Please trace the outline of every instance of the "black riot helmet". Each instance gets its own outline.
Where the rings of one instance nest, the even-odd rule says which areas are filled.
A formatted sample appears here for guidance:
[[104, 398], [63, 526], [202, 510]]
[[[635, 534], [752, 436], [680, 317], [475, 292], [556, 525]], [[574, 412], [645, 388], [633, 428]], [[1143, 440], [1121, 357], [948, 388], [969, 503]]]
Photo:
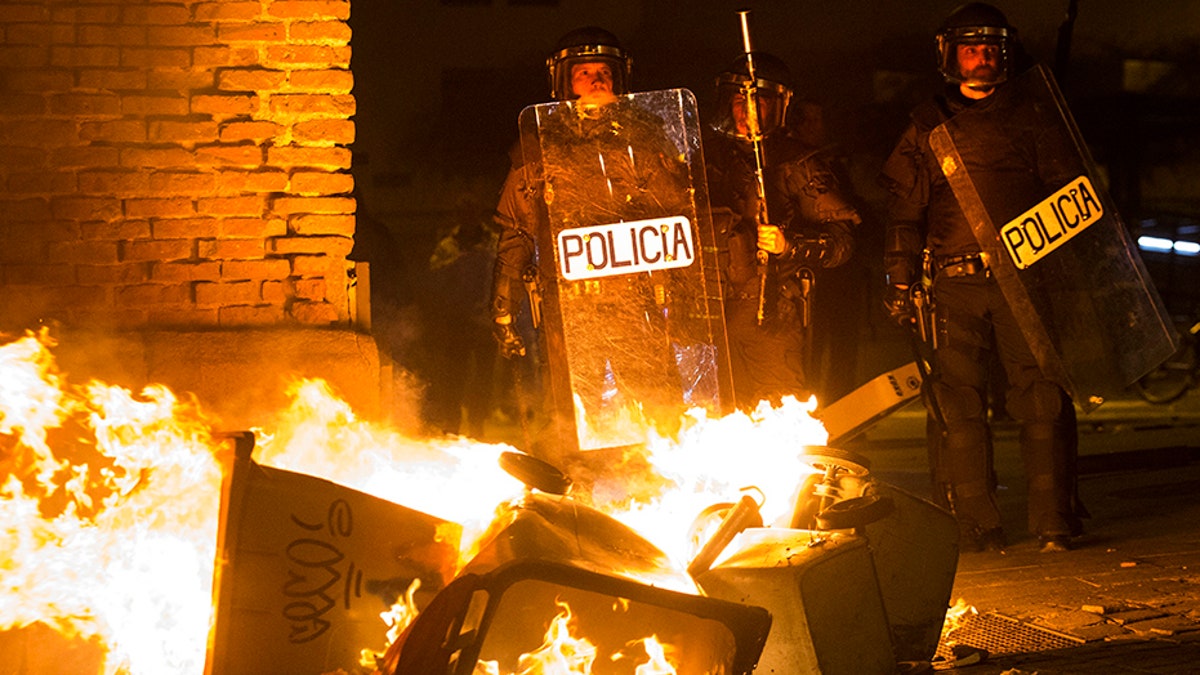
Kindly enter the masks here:
[[760, 133], [765, 136], [783, 127], [788, 107], [793, 93], [790, 70], [782, 60], [768, 52], [752, 51], [748, 59], [746, 54], [739, 55], [717, 78], [717, 107], [712, 127], [728, 136], [745, 140], [749, 138], [744, 123], [739, 124], [738, 115], [745, 110], [743, 101], [751, 84], [748, 62], [753, 61], [755, 79], [753, 83], [759, 116]]
[[610, 67], [613, 77], [613, 95], [628, 94], [631, 60], [614, 34], [596, 26], [586, 26], [567, 32], [558, 42], [553, 52], [547, 59], [547, 64], [551, 96], [556, 100], [563, 101], [575, 98], [571, 83], [573, 66], [581, 63], [600, 62], [605, 63]]
[[[947, 81], [964, 85], [976, 89], [989, 89], [1005, 81], [1011, 73], [1017, 30], [1008, 23], [1004, 14], [994, 6], [979, 2], [972, 2], [960, 6], [947, 17], [938, 31], [936, 37], [940, 71]], [[958, 61], [958, 46], [963, 45], [975, 45], [980, 44], [995, 45], [999, 50], [999, 62], [996, 70], [986, 69], [964, 75]]]

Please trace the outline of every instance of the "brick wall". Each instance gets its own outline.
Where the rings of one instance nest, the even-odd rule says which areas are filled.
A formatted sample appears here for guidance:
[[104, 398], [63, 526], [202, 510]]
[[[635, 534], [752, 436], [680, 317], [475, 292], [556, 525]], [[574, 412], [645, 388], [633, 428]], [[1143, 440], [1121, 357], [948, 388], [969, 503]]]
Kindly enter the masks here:
[[349, 146], [354, 136], [348, 0], [3, 0], [0, 9], [0, 320], [5, 328], [24, 328], [46, 318], [77, 326], [166, 329], [348, 326], [352, 317], [346, 271], [355, 223]]

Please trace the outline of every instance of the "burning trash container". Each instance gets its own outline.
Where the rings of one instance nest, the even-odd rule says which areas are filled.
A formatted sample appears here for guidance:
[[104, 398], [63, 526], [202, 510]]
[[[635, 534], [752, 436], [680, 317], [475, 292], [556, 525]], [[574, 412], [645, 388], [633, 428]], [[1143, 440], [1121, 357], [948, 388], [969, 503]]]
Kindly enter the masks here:
[[336, 671], [355, 672], [364, 649], [381, 650], [386, 646], [386, 627], [380, 617], [419, 580], [420, 588], [414, 599], [422, 606], [452, 578], [458, 554], [461, 526], [316, 477], [256, 464], [251, 458], [255, 437], [248, 433], [236, 435], [235, 462], [223, 485], [215, 578], [216, 612], [205, 671], [214, 675], [315, 675]]
[[770, 631], [771, 618], [765, 609], [697, 595], [690, 579], [670, 567], [666, 554], [614, 519], [571, 499], [565, 493], [568, 482], [553, 467], [528, 456], [508, 453], [525, 481], [562, 492], [557, 495], [532, 489], [521, 500], [505, 507], [494, 521], [477, 554], [420, 615], [385, 656], [385, 675], [416, 673], [424, 675], [509, 674], [556, 662], [598, 674], [634, 673], [637, 667], [659, 665], [660, 670], [638, 672], [723, 673], [750, 675]]

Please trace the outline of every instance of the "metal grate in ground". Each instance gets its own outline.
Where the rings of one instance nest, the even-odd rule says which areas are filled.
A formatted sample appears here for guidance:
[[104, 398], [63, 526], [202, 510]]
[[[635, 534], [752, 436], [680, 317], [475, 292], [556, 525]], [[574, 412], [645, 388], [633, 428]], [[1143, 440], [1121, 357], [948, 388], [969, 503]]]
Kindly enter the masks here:
[[1011, 617], [993, 613], [969, 615], [960, 626], [942, 635], [936, 655], [945, 659], [954, 659], [950, 645], [959, 644], [986, 650], [990, 654], [1002, 654], [1039, 652], [1072, 647], [1084, 644], [1084, 639], [1035, 626]]

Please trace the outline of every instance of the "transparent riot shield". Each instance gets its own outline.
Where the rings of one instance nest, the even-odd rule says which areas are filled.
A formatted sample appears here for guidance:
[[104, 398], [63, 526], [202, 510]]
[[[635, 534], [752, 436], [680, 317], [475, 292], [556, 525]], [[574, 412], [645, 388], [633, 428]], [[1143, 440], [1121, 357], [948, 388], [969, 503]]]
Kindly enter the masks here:
[[723, 317], [697, 112], [693, 95], [685, 89], [632, 93], [604, 106], [585, 106], [575, 102], [554, 102], [528, 107], [520, 114], [521, 146], [531, 185], [539, 187], [538, 264], [542, 289], [542, 330], [545, 340], [549, 406], [583, 451], [644, 443], [651, 428], [670, 433], [691, 406], [720, 412], [730, 392]]
[[929, 142], [972, 228], [990, 268], [1045, 374], [1061, 382], [1085, 412], [1093, 409], [1157, 365], [1175, 350], [1176, 333], [1142, 262], [1132, 238], [1098, 177], [1089, 153], [1050, 72], [1039, 66], [999, 87], [993, 95], [934, 129]]

